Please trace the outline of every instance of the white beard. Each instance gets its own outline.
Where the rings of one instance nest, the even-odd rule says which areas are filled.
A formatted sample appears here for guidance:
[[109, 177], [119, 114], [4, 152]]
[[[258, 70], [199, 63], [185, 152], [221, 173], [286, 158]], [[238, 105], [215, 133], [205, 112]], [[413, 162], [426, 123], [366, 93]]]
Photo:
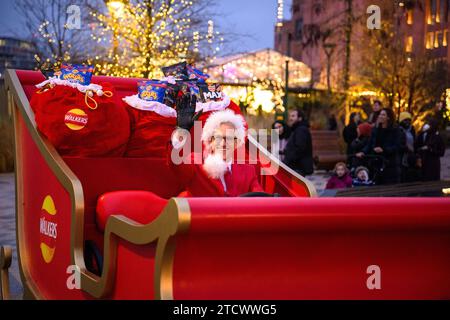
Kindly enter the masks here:
[[209, 154], [204, 160], [203, 168], [207, 173], [210, 178], [217, 179], [224, 175], [227, 169], [227, 165], [226, 163], [221, 156], [216, 155], [212, 154]]

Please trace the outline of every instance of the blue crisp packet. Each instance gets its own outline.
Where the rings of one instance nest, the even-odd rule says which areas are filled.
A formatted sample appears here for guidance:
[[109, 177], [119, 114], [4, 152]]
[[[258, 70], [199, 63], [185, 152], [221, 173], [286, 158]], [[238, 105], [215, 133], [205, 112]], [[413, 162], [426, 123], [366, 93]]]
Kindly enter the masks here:
[[178, 79], [184, 80], [188, 80], [188, 76], [186, 68], [187, 66], [186, 62], [183, 62], [161, 68], [164, 74], [164, 76], [169, 77], [167, 76], [172, 76]]
[[60, 79], [81, 84], [82, 85], [89, 85], [91, 81], [92, 75], [94, 71], [94, 66], [87, 66], [74, 64], [74, 65], [70, 64], [66, 64], [62, 63], [60, 71]]
[[200, 83], [205, 83], [206, 80], [210, 77], [208, 74], [204, 73], [197, 69], [192, 66], [188, 65], [187, 64], [186, 68], [188, 76], [190, 80], [197, 80], [199, 84]]
[[148, 80], [146, 81], [138, 81], [138, 95], [140, 99], [147, 101], [156, 101], [162, 103], [166, 102], [165, 101], [166, 92], [167, 88], [167, 83], [155, 80]]

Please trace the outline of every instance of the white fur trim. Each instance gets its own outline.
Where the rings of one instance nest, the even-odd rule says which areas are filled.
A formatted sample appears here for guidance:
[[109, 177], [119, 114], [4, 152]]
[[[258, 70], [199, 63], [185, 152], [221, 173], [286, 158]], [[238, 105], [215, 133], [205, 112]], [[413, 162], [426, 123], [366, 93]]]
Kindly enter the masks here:
[[95, 92], [98, 96], [102, 96], [103, 94], [102, 86], [101, 86], [97, 84], [82, 85], [78, 83], [67, 81], [69, 80], [63, 80], [57, 77], [52, 77], [47, 80], [43, 81], [35, 86], [39, 89], [49, 84], [53, 86], [58, 85], [68, 86], [77, 89], [81, 92], [84, 93], [89, 90]]
[[206, 172], [210, 178], [217, 179], [218, 179], [224, 175], [227, 170], [227, 166], [228, 167], [226, 163], [220, 155], [209, 154], [204, 160], [203, 168]]
[[138, 94], [133, 95], [125, 97], [122, 100], [130, 106], [137, 109], [145, 111], [152, 111], [164, 117], [177, 117], [176, 110], [166, 105], [156, 101], [147, 101], [139, 98]]
[[235, 128], [235, 133], [238, 140], [238, 146], [242, 145], [245, 141], [246, 130], [245, 129], [245, 121], [241, 115], [237, 115], [231, 109], [227, 109], [222, 111], [217, 111], [211, 114], [206, 121], [203, 129], [201, 138], [203, 142], [208, 143], [213, 136], [216, 129], [223, 123], [230, 122]]
[[229, 97], [223, 94], [223, 100], [219, 101], [211, 101], [204, 103], [198, 102], [196, 105], [196, 112], [198, 112], [203, 109], [203, 112], [214, 111], [219, 111], [223, 110], [229, 106], [231, 101]]

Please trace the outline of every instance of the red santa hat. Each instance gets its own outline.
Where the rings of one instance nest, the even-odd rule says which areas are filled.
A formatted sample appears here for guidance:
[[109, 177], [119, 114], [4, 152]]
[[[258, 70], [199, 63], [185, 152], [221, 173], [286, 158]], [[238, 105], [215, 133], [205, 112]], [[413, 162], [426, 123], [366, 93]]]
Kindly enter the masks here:
[[201, 138], [204, 143], [208, 143], [214, 135], [215, 130], [223, 123], [231, 123], [235, 129], [235, 135], [238, 142], [238, 146], [241, 146], [245, 141], [246, 130], [245, 127], [245, 122], [244, 118], [240, 115], [235, 114], [232, 110], [226, 109], [226, 110], [214, 112], [209, 116], [204, 125]]

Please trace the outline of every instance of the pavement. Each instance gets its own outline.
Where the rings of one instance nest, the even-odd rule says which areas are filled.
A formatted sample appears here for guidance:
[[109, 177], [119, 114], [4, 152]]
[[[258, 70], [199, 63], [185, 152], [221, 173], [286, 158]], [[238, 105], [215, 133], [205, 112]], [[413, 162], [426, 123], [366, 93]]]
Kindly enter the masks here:
[[15, 190], [14, 173], [7, 173], [5, 174], [0, 174], [0, 245], [10, 245], [13, 249], [13, 259], [11, 267], [9, 270], [10, 278], [11, 299], [21, 299], [22, 295], [22, 288], [17, 258], [15, 226]]
[[[15, 190], [14, 173], [7, 173], [5, 174], [0, 174], [0, 245], [8, 245], [13, 247], [13, 261], [10, 270], [11, 299], [21, 299], [22, 293], [22, 289], [17, 259], [15, 224]], [[331, 173], [324, 171], [317, 171], [312, 175], [307, 177], [316, 187], [319, 196], [325, 188], [327, 180], [329, 179]], [[450, 180], [450, 149], [447, 149], [445, 155], [441, 160], [441, 174], [443, 180]]]

